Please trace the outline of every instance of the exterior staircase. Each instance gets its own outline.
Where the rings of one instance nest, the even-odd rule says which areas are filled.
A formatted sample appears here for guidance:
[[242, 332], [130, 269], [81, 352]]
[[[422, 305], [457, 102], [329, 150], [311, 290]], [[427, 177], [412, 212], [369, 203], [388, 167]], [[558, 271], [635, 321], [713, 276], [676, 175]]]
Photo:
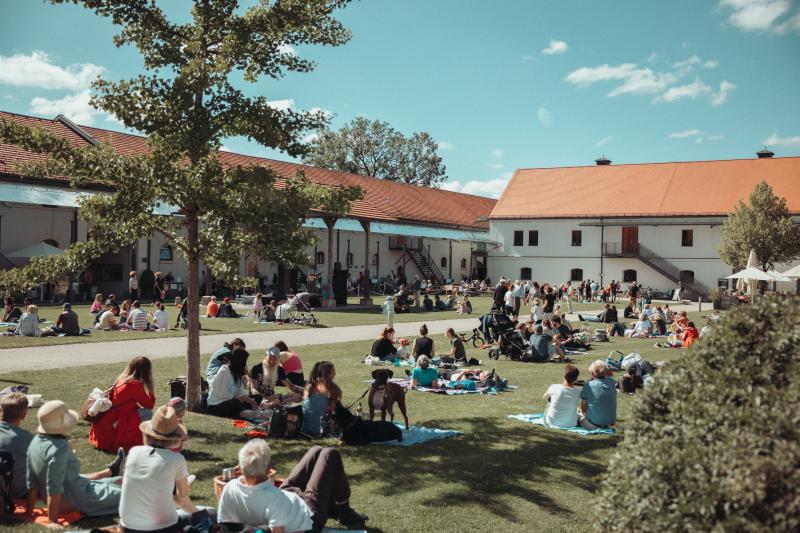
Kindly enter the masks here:
[[440, 270], [431, 259], [429, 255], [419, 250], [413, 249], [405, 249], [405, 253], [410, 257], [412, 261], [417, 267], [422, 274], [424, 279], [433, 281], [435, 283], [439, 284], [443, 282], [445, 278]]

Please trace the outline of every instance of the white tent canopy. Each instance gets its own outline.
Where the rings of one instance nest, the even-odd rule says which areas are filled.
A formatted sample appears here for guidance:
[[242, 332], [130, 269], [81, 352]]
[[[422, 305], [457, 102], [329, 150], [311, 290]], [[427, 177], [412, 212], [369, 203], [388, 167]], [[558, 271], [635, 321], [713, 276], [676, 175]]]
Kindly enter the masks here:
[[9, 259], [29, 259], [34, 257], [62, 255], [64, 251], [63, 250], [48, 244], [42, 242], [35, 245], [13, 251], [5, 254]]
[[775, 281], [773, 276], [755, 267], [749, 267], [743, 270], [727, 276], [727, 279], [739, 279], [752, 280]]
[[789, 278], [800, 278], [800, 264], [797, 265], [782, 273], [783, 276]]
[[772, 276], [774, 281], [779, 282], [792, 282], [792, 279], [788, 277], [781, 273], [774, 270], [770, 270], [766, 272]]

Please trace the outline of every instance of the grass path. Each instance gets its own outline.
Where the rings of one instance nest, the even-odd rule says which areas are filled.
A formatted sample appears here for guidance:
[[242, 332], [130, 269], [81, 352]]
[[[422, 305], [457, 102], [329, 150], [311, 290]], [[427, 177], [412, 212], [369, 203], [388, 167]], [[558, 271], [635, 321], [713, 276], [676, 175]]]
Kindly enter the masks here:
[[[582, 437], [506, 419], [507, 414], [543, 412], [542, 394], [550, 384], [560, 382], [564, 366], [556, 364], [527, 364], [508, 361], [489, 362], [485, 352], [468, 346], [469, 355], [483, 360], [486, 368], [494, 367], [520, 389], [495, 396], [474, 395], [447, 396], [410, 392], [407, 401], [411, 422], [426, 426], [463, 431], [466, 435], [411, 448], [375, 446], [342, 448], [346, 469], [353, 485], [353, 507], [370, 515], [369, 530], [389, 532], [470, 531], [589, 531], [592, 521], [592, 502], [608, 457], [620, 436]], [[191, 472], [199, 476], [192, 488], [192, 497], [198, 504], [215, 505], [211, 477], [235, 463], [237, 450], [247, 440], [242, 431], [232, 428], [230, 421], [192, 413], [185, 418], [190, 434], [186, 452]], [[106, 387], [125, 366], [120, 364], [0, 374], [0, 387], [24, 382], [47, 399], [62, 399], [77, 410], [92, 387]], [[371, 368], [361, 364], [361, 355], [369, 348], [370, 340], [297, 348], [307, 372], [316, 360], [333, 360], [346, 402], [355, 400], [365, 389]], [[653, 348], [653, 340], [615, 339], [576, 359], [584, 379], [591, 360], [605, 358], [610, 350], [635, 351], [652, 361], [676, 359], [683, 351]], [[107, 464], [109, 456], [91, 448], [87, 442], [88, 424], [82, 422], [71, 439], [86, 473]], [[308, 441], [271, 441], [277, 472], [286, 474], [309, 446]], [[168, 400], [167, 380], [184, 372], [184, 358], [161, 359], [154, 363], [158, 403]], [[634, 396], [619, 396], [619, 431], [623, 431]], [[23, 532], [44, 531], [36, 525], [18, 525], [2, 529]], [[81, 521], [80, 528], [110, 524], [111, 518]], [[35, 428], [35, 409], [23, 425], [29, 429]], [[250, 364], [258, 363], [263, 352], [253, 349]], [[442, 336], [434, 338], [442, 346]]]

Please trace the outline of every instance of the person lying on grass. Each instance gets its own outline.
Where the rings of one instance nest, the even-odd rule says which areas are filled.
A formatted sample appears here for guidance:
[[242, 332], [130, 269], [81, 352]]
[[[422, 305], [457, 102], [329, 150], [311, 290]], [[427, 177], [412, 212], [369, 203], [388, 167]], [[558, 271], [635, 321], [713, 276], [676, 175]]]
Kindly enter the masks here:
[[322, 532], [329, 517], [335, 517], [343, 525], [351, 529], [363, 529], [368, 517], [353, 510], [349, 503], [351, 491], [340, 453], [337, 449], [314, 446], [308, 450], [278, 489], [271, 478], [271, 452], [268, 443], [261, 439], [252, 439], [241, 448], [238, 455], [239, 468], [242, 475], [226, 484], [220, 497], [217, 516], [220, 523], [236, 523], [253, 527], [268, 526], [271, 533], [289, 533], [303, 531]]

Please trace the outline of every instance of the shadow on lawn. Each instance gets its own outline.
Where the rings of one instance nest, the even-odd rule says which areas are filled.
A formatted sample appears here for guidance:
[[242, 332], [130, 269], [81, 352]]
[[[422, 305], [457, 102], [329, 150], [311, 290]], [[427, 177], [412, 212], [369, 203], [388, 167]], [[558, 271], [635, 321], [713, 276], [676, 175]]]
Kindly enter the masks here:
[[375, 481], [376, 472], [380, 472], [381, 485], [377, 489], [380, 494], [389, 497], [424, 488], [432, 473], [436, 475], [437, 483], [446, 483], [446, 489], [425, 503], [432, 507], [451, 505], [455, 502], [479, 505], [494, 514], [513, 522], [519, 521], [512, 502], [515, 497], [531, 502], [553, 513], [570, 515], [574, 511], [563, 506], [549, 494], [531, 487], [532, 482], [540, 482], [554, 476], [552, 470], [558, 469], [559, 482], [569, 483], [589, 492], [595, 492], [597, 484], [593, 482], [605, 469], [592, 456], [616, 446], [617, 438], [582, 438], [493, 418], [471, 417], [453, 420], [453, 427], [464, 428], [465, 435], [459, 437], [408, 448], [392, 448], [368, 447], [369, 453], [359, 453], [359, 461], [370, 464], [364, 474], [352, 476], [352, 483]]

